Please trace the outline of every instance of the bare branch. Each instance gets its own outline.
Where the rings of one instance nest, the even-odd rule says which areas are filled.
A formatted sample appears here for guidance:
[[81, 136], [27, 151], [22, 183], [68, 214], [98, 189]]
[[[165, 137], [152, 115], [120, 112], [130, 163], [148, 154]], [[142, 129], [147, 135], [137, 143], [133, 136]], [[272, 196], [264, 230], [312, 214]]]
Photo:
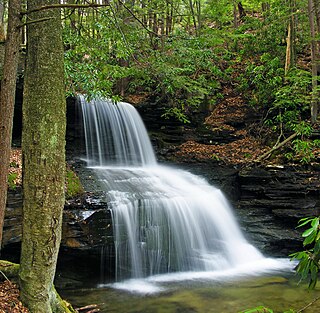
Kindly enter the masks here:
[[56, 4], [41, 6], [37, 8], [30, 10], [21, 12], [22, 15], [27, 15], [31, 13], [47, 10], [51, 9], [64, 8], [69, 8], [73, 9], [78, 8], [93, 8], [108, 7], [110, 6], [109, 2], [108, 4], [100, 4], [94, 3], [91, 3], [87, 4]]
[[30, 21], [27, 22], [19, 25], [19, 28], [24, 27], [24, 26], [32, 24], [46, 21], [52, 19], [52, 17], [47, 17], [43, 18]]
[[315, 298], [312, 302], [311, 302], [301, 309], [296, 312], [299, 313], [300, 313], [304, 311], [311, 306], [320, 299], [320, 297]]
[[119, 2], [131, 15], [136, 21], [138, 21], [139, 24], [143, 26], [142, 27], [150, 33], [151, 33], [159, 37], [160, 37], [162, 36], [157, 33], [156, 33], [148, 28], [146, 26], [135, 14], [131, 9], [127, 7], [123, 1], [119, 0]]

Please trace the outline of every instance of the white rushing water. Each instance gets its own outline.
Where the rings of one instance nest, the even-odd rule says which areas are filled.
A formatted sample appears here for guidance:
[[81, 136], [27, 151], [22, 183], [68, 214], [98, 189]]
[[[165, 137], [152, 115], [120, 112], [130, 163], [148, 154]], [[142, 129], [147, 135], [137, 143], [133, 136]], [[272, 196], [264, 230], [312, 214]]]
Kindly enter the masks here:
[[233, 215], [228, 202], [220, 190], [208, 184], [206, 180], [186, 171], [158, 165], [146, 130], [140, 116], [132, 105], [123, 102], [115, 104], [108, 100], [94, 100], [88, 103], [81, 95], [81, 102], [84, 122], [88, 165], [94, 169], [97, 176], [105, 186], [105, 191], [113, 217], [113, 227], [116, 258], [116, 283], [113, 287], [143, 292], [161, 291], [163, 287], [156, 287], [157, 283], [192, 279], [215, 279], [247, 275], [256, 275], [260, 273], [292, 267], [287, 260], [277, 260], [264, 258], [260, 252], [246, 241]]

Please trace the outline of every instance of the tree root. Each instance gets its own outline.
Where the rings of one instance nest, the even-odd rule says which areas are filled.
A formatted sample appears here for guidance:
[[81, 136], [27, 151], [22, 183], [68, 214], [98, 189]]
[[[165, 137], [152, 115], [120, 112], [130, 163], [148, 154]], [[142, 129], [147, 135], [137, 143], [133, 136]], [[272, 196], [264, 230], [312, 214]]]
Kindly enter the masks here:
[[12, 279], [16, 281], [18, 281], [19, 265], [8, 261], [2, 260], [0, 260], [0, 271], [1, 273], [7, 280]]

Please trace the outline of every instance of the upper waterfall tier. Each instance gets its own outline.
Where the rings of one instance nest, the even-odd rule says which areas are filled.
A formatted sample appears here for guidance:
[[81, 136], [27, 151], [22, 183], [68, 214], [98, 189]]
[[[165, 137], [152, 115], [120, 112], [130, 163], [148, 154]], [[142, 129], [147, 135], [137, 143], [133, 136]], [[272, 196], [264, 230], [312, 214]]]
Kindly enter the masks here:
[[124, 102], [119, 102], [115, 103], [108, 99], [95, 99], [88, 102], [82, 94], [79, 98], [82, 108], [86, 141], [87, 161], [89, 166], [106, 166], [110, 165], [115, 166], [148, 166], [156, 164], [156, 160], [152, 146], [145, 127], [138, 113], [132, 105]]

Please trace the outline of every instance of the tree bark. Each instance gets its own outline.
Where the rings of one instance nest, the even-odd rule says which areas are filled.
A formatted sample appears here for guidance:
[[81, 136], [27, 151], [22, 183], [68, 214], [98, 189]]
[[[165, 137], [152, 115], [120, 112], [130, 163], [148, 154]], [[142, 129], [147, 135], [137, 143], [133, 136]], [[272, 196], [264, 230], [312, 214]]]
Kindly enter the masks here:
[[239, 20], [240, 18], [241, 22], [246, 15], [246, 13], [241, 2], [238, 2], [237, 7], [238, 5], [239, 16]]
[[0, 0], [0, 42], [5, 40], [5, 28], [4, 21], [5, 9], [4, 0]]
[[[24, 188], [22, 246], [21, 250], [20, 273], [21, 300], [29, 309], [33, 313], [68, 312], [63, 308], [56, 307], [57, 297], [54, 293], [53, 283], [61, 237], [62, 213], [64, 203], [66, 106], [64, 84], [63, 48], [60, 14], [60, 9], [50, 9], [41, 11], [35, 11], [28, 15], [28, 20], [41, 22], [29, 24], [27, 28], [27, 62], [25, 74], [23, 117], [22, 147], [23, 153], [23, 184]], [[28, 10], [33, 10], [44, 5], [59, 4], [59, 0], [28, 0]]]
[[233, 20], [234, 28], [237, 29], [239, 25], [238, 24], [237, 10], [237, 6], [236, 1], [233, 1]]
[[296, 5], [295, 0], [290, 0], [288, 1], [289, 11], [289, 15], [288, 32], [286, 41], [287, 41], [286, 55], [285, 66], [285, 77], [290, 69], [290, 68], [294, 67], [296, 62], [296, 46], [295, 42], [296, 34], [296, 26], [295, 17]]
[[1, 82], [0, 103], [0, 145], [1, 149], [0, 160], [0, 251], [1, 249], [2, 236], [7, 194], [7, 185], [8, 171], [10, 158], [12, 131], [15, 97], [17, 71], [19, 55], [20, 33], [19, 25], [20, 23], [20, 0], [10, 0], [9, 3], [8, 37], [5, 46], [5, 54], [3, 72], [3, 78]]
[[285, 66], [285, 76], [287, 76], [288, 72], [292, 65], [291, 62], [291, 53], [292, 49], [291, 48], [292, 42], [291, 37], [292, 39], [291, 32], [292, 27], [290, 22], [288, 25], [288, 32], [286, 41], [287, 41], [286, 51]]
[[315, 24], [315, 10], [317, 9], [313, 0], [308, 0], [308, 10], [310, 30], [311, 40], [311, 46], [312, 80], [312, 89], [311, 112], [311, 123], [316, 123], [318, 114], [318, 94], [317, 90], [318, 82], [318, 73], [319, 53], [318, 48], [317, 46]]

